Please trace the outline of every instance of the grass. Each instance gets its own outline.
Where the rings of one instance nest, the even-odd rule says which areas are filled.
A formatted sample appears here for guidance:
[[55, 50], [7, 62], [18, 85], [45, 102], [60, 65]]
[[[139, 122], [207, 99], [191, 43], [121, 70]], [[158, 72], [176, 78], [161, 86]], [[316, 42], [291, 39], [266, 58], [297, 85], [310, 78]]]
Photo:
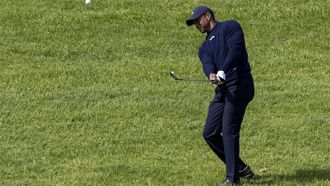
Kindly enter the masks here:
[[192, 8], [199, 4], [206, 4], [213, 8], [219, 20], [236, 19], [241, 23], [245, 32], [247, 46], [255, 80], [256, 94], [247, 111], [241, 135], [241, 155], [255, 170], [257, 177], [251, 181], [242, 180], [242, 185], [330, 185], [329, 141], [330, 107], [329, 4], [327, 0], [313, 1], [308, 0], [292, 1], [285, 0], [261, 2], [256, 0], [214, 1], [160, 1], [96, 0], [90, 5], [86, 5], [81, 1], [1, 0], [0, 8], [0, 185], [213, 185], [224, 176], [224, 167], [206, 145], [201, 136], [208, 104], [212, 97], [214, 87], [210, 85], [179, 82], [173, 81], [168, 73], [173, 69], [178, 75], [204, 78], [197, 55], [197, 50], [204, 37], [194, 29], [185, 26], [185, 20], [190, 14]]

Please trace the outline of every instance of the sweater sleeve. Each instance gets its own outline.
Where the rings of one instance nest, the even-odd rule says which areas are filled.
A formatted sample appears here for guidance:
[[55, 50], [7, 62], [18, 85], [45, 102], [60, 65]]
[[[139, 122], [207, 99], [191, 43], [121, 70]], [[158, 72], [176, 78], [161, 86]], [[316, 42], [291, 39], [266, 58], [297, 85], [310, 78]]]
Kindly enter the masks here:
[[212, 58], [210, 56], [207, 52], [207, 50], [206, 50], [204, 45], [202, 45], [199, 49], [198, 55], [199, 55], [200, 60], [202, 64], [202, 66], [204, 73], [208, 79], [211, 73], [215, 73], [216, 71], [216, 66], [215, 68], [213, 61], [212, 63]]
[[237, 63], [241, 60], [243, 51], [245, 47], [244, 40], [244, 36], [243, 31], [241, 27], [238, 22], [231, 20], [228, 24], [228, 26], [226, 30], [226, 35], [225, 37], [226, 41], [226, 45], [228, 49], [228, 53], [225, 60], [222, 71], [223, 70], [226, 74], [231, 68], [233, 68], [239, 64]]

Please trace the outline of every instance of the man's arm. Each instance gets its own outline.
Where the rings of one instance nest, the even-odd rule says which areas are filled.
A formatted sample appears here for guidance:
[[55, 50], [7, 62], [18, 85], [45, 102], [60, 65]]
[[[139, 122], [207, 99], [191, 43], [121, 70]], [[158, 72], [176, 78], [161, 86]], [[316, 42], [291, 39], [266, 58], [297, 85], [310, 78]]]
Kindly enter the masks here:
[[244, 35], [243, 31], [241, 27], [237, 22], [232, 20], [228, 22], [228, 25], [226, 31], [226, 44], [229, 51], [225, 60], [223, 68], [224, 73], [227, 74], [230, 69], [236, 67], [241, 59], [242, 57], [243, 52], [245, 49], [244, 39]]
[[210, 79], [210, 75], [211, 73], [215, 73], [216, 72], [216, 68], [213, 63], [212, 60], [212, 59], [207, 52], [204, 45], [202, 45], [199, 49], [198, 55], [199, 55], [200, 60], [202, 64], [202, 66], [204, 73], [206, 76], [206, 77]]

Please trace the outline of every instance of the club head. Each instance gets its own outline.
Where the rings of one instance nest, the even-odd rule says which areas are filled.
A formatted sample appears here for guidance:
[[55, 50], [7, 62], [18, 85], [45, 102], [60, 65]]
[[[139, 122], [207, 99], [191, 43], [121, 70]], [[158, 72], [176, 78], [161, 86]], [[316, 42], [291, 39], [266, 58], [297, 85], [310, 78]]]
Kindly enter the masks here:
[[178, 79], [174, 71], [171, 71], [170, 74], [174, 79], [178, 80]]

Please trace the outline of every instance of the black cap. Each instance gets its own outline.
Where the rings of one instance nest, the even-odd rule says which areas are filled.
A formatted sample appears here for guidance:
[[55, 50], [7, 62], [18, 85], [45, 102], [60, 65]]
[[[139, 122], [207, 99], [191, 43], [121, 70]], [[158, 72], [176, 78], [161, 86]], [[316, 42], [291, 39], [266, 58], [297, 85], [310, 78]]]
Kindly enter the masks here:
[[213, 11], [206, 6], [199, 6], [195, 8], [192, 12], [192, 14], [190, 18], [186, 20], [186, 24], [189, 26], [193, 25], [195, 20], [196, 20], [201, 16], [207, 13], [208, 12], [210, 12], [213, 16]]

